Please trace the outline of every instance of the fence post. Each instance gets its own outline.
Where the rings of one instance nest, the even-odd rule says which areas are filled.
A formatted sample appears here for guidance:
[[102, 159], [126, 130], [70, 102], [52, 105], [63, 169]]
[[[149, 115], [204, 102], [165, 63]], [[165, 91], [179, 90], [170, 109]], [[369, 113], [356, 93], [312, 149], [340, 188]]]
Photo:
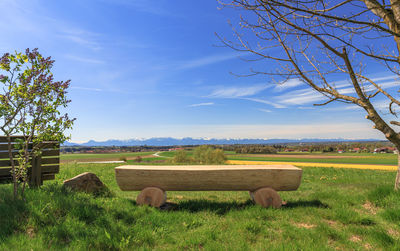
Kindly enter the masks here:
[[33, 187], [38, 187], [42, 185], [43, 183], [42, 179], [41, 156], [34, 156], [32, 159], [32, 164], [30, 182], [30, 186]]

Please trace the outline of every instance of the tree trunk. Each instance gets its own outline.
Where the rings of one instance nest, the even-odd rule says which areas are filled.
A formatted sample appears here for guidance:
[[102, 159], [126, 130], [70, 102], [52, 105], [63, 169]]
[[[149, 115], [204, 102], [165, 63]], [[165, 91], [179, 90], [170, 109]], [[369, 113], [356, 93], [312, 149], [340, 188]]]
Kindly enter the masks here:
[[15, 165], [13, 155], [13, 150], [11, 144], [11, 139], [10, 135], [7, 135], [8, 151], [9, 157], [11, 164], [12, 168], [12, 172], [13, 188], [14, 200], [17, 199], [18, 186], [16, 174]]
[[400, 151], [398, 147], [397, 150], [398, 148], [397, 152], [398, 151], [397, 155], [398, 153], [398, 166], [396, 178], [395, 183], [395, 190], [398, 190], [400, 187], [400, 154], [399, 150]]

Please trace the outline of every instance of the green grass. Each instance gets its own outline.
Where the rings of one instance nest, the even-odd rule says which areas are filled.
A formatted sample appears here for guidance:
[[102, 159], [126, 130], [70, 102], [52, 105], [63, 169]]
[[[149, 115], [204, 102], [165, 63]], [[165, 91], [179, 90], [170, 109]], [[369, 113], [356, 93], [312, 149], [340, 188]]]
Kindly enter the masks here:
[[[278, 153], [283, 157], [270, 157], [265, 154], [250, 154], [236, 154], [232, 152], [225, 152], [228, 160], [242, 160], [265, 161], [292, 162], [322, 163], [330, 163], [353, 164], [372, 164], [393, 165], [397, 165], [397, 155], [393, 154], [384, 154], [362, 153], [342, 153], [344, 154], [332, 153]], [[297, 155], [312, 156], [312, 155], [335, 156], [339, 156], [344, 157], [349, 156], [349, 158], [325, 158], [311, 158], [287, 157], [294, 154]], [[159, 154], [160, 156], [171, 157], [175, 156], [175, 151], [171, 151], [169, 152], [163, 152]], [[193, 153], [189, 150], [188, 154], [189, 156]], [[355, 156], [358, 158], [350, 158]]]
[[[324, 168], [304, 168], [302, 183], [298, 191], [280, 192], [282, 199], [288, 203], [281, 209], [265, 209], [251, 203], [247, 192], [168, 192], [168, 197], [172, 205], [172, 210], [161, 210], [145, 206], [141, 207], [137, 206], [134, 199], [139, 192], [121, 192], [116, 183], [113, 169], [118, 164], [84, 164], [68, 163], [63, 165], [55, 181], [48, 181], [39, 189], [28, 189], [26, 193], [26, 202], [19, 201], [13, 202], [11, 194], [11, 185], [0, 185], [0, 250], [180, 250], [184, 249], [193, 250], [203, 249], [210, 250], [330, 250], [338, 249], [353, 250], [370, 248], [374, 250], [400, 250], [400, 193], [395, 193], [392, 188], [395, 173], [382, 171]], [[62, 181], [85, 171], [95, 172], [110, 190], [111, 194], [97, 196], [67, 191], [62, 186]]]

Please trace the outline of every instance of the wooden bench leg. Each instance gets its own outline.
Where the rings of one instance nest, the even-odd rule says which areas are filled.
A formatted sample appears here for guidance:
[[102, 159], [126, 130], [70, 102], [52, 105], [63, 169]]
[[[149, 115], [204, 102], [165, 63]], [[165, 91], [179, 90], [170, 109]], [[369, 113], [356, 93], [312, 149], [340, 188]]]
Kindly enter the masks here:
[[253, 201], [257, 204], [263, 206], [261, 207], [269, 208], [267, 207], [280, 208], [282, 205], [282, 200], [280, 196], [274, 189], [266, 187], [262, 188], [260, 188], [254, 191], [250, 191], [250, 195]]
[[148, 187], [143, 189], [137, 197], [136, 202], [139, 205], [147, 205], [155, 207], [159, 207], [166, 203], [166, 192], [159, 188], [155, 187]]

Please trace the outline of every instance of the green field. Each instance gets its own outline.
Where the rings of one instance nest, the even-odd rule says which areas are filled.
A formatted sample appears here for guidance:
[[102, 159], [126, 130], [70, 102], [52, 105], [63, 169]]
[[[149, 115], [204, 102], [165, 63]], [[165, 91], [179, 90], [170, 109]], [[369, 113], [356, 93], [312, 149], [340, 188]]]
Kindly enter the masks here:
[[119, 160], [119, 158], [124, 157], [132, 157], [150, 155], [156, 153], [154, 152], [124, 152], [122, 153], [83, 153], [65, 154], [61, 154], [60, 158], [62, 162], [63, 161], [77, 161], [85, 159], [86, 160], [93, 160], [110, 159]]
[[[290, 162], [324, 163], [360, 164], [392, 165], [397, 165], [397, 155], [393, 154], [383, 154], [361, 153], [345, 153], [341, 154], [323, 153], [279, 153], [280, 156], [269, 156], [265, 154], [236, 154], [233, 152], [225, 152], [228, 160], [242, 160], [265, 161]], [[61, 162], [79, 161], [86, 162], [90, 161], [113, 160], [119, 160], [123, 157], [128, 159], [133, 159], [137, 156], [148, 156], [153, 154], [156, 152], [137, 152], [131, 153], [104, 153], [98, 154], [94, 153], [88, 154], [61, 154]], [[160, 162], [163, 160], [167, 160], [175, 155], [176, 151], [172, 151], [168, 152], [162, 152], [158, 154], [165, 158], [155, 157], [149, 157], [142, 159], [147, 163], [154, 161]], [[327, 156], [327, 158], [312, 158], [312, 156]], [[304, 157], [290, 157], [293, 155], [303, 155]], [[193, 152], [188, 150], [187, 154], [191, 156]], [[341, 158], [331, 158], [331, 156], [337, 156]], [[128, 161], [131, 162], [136, 164], [136, 162]]]
[[[269, 156], [265, 154], [236, 154], [232, 152], [226, 153], [227, 159], [230, 160], [242, 160], [265, 161], [290, 162], [299, 162], [322, 163], [331, 163], [354, 164], [370, 164], [393, 165], [397, 165], [397, 155], [393, 154], [354, 153], [332, 154], [333, 153], [326, 154], [328, 153], [278, 153], [282, 157]], [[172, 157], [175, 155], [175, 151], [169, 152], [162, 152], [159, 156]], [[327, 158], [311, 158], [316, 155], [321, 156], [327, 156]], [[289, 157], [293, 155], [303, 155], [305, 158], [297, 157]], [[341, 158], [328, 158], [332, 156], [337, 156]], [[192, 151], [188, 151], [188, 155], [191, 155]]]
[[[119, 164], [79, 164], [71, 162], [61, 165], [61, 170], [54, 181], [47, 181], [41, 189], [27, 189], [26, 202], [12, 202], [11, 185], [0, 185], [0, 250], [179, 250], [183, 249], [194, 250], [204, 249], [209, 250], [333, 250], [337, 249], [352, 250], [370, 249], [375, 250], [400, 250], [400, 194], [393, 192], [394, 172], [363, 170], [322, 168], [304, 168], [302, 183], [298, 191], [280, 192], [282, 198], [287, 204], [280, 209], [265, 209], [252, 204], [247, 192], [168, 192], [168, 197], [171, 204], [170, 210], [161, 210], [153, 208], [136, 206], [135, 201], [138, 192], [121, 192], [116, 183], [113, 168]], [[62, 181], [85, 171], [95, 172], [111, 191], [111, 194], [96, 196], [66, 191], [62, 187]]]

